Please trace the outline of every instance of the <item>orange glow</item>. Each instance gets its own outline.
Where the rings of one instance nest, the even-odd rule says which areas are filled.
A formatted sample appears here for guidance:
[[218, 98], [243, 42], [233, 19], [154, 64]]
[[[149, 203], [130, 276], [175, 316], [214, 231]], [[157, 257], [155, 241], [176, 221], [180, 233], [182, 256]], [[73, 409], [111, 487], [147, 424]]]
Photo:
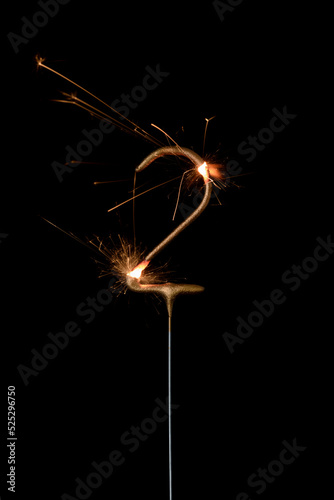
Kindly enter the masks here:
[[223, 179], [224, 177], [224, 175], [222, 169], [222, 165], [218, 164], [210, 164], [208, 167], [209, 173], [211, 177], [211, 178], [218, 179]]
[[150, 261], [148, 261], [144, 260], [131, 271], [132, 272], [127, 273], [127, 275], [133, 278], [140, 279], [142, 272], [147, 266], [148, 265]]
[[45, 58], [40, 57], [42, 56], [36, 55], [35, 58], [36, 63], [38, 67], [42, 65], [45, 60]]
[[210, 180], [209, 175], [209, 170], [206, 162], [205, 162], [200, 166], [198, 167], [198, 171], [203, 177], [206, 183]]

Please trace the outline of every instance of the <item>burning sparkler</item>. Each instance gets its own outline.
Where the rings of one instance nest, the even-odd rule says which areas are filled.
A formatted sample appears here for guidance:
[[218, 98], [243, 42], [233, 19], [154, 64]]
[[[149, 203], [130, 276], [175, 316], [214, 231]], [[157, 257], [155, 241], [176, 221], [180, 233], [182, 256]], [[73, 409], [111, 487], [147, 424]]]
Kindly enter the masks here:
[[[162, 157], [171, 156], [179, 159], [184, 158], [191, 163], [191, 168], [185, 172], [190, 174], [191, 178], [201, 179], [204, 183], [204, 194], [201, 202], [194, 212], [187, 218], [156, 246], [153, 250], [143, 257], [143, 253], [139, 252], [136, 247], [132, 253], [132, 247], [121, 239], [120, 257], [117, 251], [111, 252], [98, 237], [96, 243], [90, 241], [94, 249], [104, 256], [109, 263], [109, 269], [102, 275], [112, 272], [123, 279], [127, 287], [134, 292], [159, 294], [165, 301], [168, 314], [168, 414], [169, 456], [169, 498], [172, 500], [172, 439], [171, 416], [171, 326], [173, 305], [176, 298], [180, 295], [201, 293], [204, 289], [202, 286], [194, 284], [156, 283], [156, 276], [152, 281], [150, 272], [143, 273], [157, 254], [164, 250], [177, 236], [199, 217], [209, 203], [212, 191], [213, 178], [218, 180], [222, 178], [219, 166], [209, 164], [192, 150], [175, 145], [176, 146], [167, 146], [161, 147], [147, 156], [135, 170], [135, 177], [157, 159]], [[159, 146], [163, 146], [160, 141], [128, 119], [90, 92], [63, 75], [45, 65], [43, 59], [36, 57], [38, 67], [43, 67], [72, 84], [90, 96], [109, 108], [113, 115], [108, 114], [102, 111], [72, 94], [64, 94], [70, 99], [59, 102], [69, 102], [86, 110], [98, 118], [112, 122], [121, 129], [127, 132], [133, 133]], [[148, 191], [135, 195], [135, 187], [134, 187], [132, 200]], [[110, 211], [126, 203], [126, 201], [109, 210]], [[135, 265], [136, 254], [140, 263]], [[72, 233], [66, 233], [79, 241]], [[207, 130], [209, 119], [206, 124], [205, 135]], [[180, 188], [183, 180], [184, 173], [181, 181]], [[116, 118], [113, 114], [120, 115]], [[166, 137], [171, 138], [165, 133]]]
[[203, 159], [191, 150], [176, 146], [160, 148], [152, 153], [136, 168], [136, 172], [140, 172], [146, 168], [157, 158], [168, 155], [183, 156], [189, 159], [195, 166], [198, 172], [203, 178], [205, 185], [205, 192], [202, 201], [195, 211], [148, 254], [132, 271], [127, 274], [127, 285], [131, 291], [145, 293], [156, 293], [162, 296], [166, 303], [168, 314], [168, 399], [169, 455], [169, 498], [172, 499], [172, 441], [171, 418], [171, 325], [173, 304], [177, 296], [183, 294], [195, 294], [204, 291], [203, 286], [192, 284], [177, 284], [173, 283], [157, 284], [141, 284], [140, 281], [142, 273], [149, 264], [152, 259], [160, 252], [200, 215], [209, 203], [212, 189], [212, 183], [210, 179], [210, 174], [208, 166]]

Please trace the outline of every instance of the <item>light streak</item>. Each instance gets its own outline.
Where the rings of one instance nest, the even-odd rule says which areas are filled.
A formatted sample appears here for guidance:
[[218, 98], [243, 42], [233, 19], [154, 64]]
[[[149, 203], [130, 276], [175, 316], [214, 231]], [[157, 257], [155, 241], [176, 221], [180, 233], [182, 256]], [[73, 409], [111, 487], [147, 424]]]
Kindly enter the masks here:
[[132, 197], [109, 209], [108, 208], [108, 212], [110, 212], [131, 201], [153, 190], [157, 188], [175, 180], [176, 179], [180, 178], [180, 176], [177, 176], [170, 180], [166, 181], [165, 181], [162, 183], [152, 187], [148, 189], [143, 192], [133, 196]]
[[[88, 111], [95, 116], [103, 120], [109, 120], [123, 130], [134, 133], [151, 142], [156, 145], [161, 146], [162, 144], [160, 141], [123, 115], [104, 101], [88, 90], [59, 72], [44, 64], [45, 59], [37, 55], [35, 58], [38, 68], [41, 67], [53, 73], [76, 87], [105, 106], [114, 113], [119, 116], [122, 122], [100, 110], [71, 94], [64, 94], [70, 97], [70, 101], [63, 100], [62, 102], [74, 104]], [[130, 126], [123, 123], [127, 122]]]
[[212, 116], [212, 117], [208, 119], [209, 118], [205, 118], [206, 122], [205, 131], [204, 130], [203, 146], [203, 150], [202, 155], [204, 158], [205, 147], [207, 131], [209, 122], [216, 117], [214, 116]]

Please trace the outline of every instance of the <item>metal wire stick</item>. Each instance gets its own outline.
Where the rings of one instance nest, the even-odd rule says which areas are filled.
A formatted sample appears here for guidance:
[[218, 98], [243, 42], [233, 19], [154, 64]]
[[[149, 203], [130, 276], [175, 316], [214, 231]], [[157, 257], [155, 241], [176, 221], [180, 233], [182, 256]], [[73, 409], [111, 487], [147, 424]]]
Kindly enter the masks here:
[[172, 435], [171, 412], [171, 313], [168, 316], [168, 425], [169, 447], [169, 499], [172, 500]]
[[203, 292], [204, 287], [194, 284], [177, 284], [173, 283], [155, 284], [141, 284], [138, 279], [128, 276], [127, 277], [127, 285], [131, 291], [143, 293], [154, 293], [162, 296], [166, 303], [168, 315], [168, 427], [169, 471], [169, 500], [172, 500], [172, 434], [171, 417], [172, 413], [171, 398], [171, 324], [173, 304], [177, 296], [182, 295], [195, 294]]

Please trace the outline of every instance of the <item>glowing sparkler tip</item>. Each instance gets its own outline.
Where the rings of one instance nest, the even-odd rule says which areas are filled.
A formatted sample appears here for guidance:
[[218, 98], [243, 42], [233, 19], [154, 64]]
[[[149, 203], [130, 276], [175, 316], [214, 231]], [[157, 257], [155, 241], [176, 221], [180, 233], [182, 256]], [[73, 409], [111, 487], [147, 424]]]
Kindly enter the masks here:
[[147, 266], [148, 265], [150, 261], [146, 260], [144, 260], [131, 271], [128, 274], [127, 272], [127, 276], [129, 276], [133, 278], [140, 279], [142, 272]]
[[35, 57], [35, 60], [38, 67], [42, 65], [44, 62], [45, 60], [46, 59], [37, 54]]
[[207, 182], [210, 180], [209, 175], [209, 170], [208, 166], [206, 162], [203, 163], [203, 164], [199, 166], [197, 170], [203, 177], [206, 183]]

